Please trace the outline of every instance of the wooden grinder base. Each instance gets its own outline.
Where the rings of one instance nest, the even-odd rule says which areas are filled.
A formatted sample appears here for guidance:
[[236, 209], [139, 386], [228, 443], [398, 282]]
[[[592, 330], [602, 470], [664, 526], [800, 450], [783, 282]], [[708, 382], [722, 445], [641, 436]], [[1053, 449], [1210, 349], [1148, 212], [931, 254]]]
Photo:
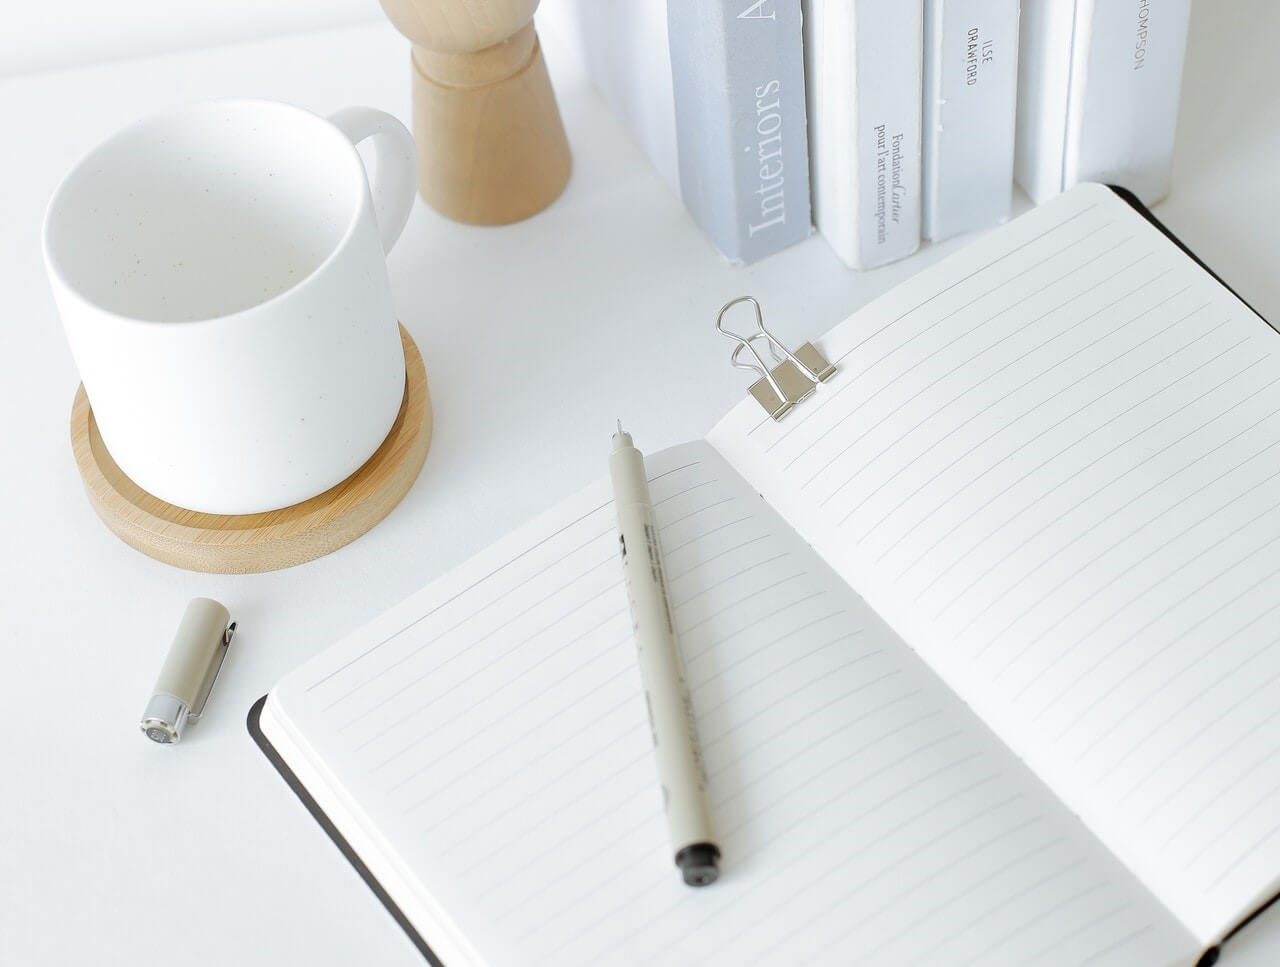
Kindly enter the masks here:
[[406, 362], [405, 398], [388, 437], [365, 465], [349, 478], [320, 495], [281, 510], [243, 515], [217, 515], [181, 509], [148, 494], [122, 472], [104, 446], [83, 387], [78, 388], [71, 415], [71, 436], [74, 455], [91, 505], [110, 530], [132, 547], [159, 561], [191, 570], [219, 573], [250, 573], [280, 569], [318, 558], [352, 542], [387, 516], [409, 490], [424, 463], [432, 435], [432, 415], [423, 360], [407, 330], [400, 328]]

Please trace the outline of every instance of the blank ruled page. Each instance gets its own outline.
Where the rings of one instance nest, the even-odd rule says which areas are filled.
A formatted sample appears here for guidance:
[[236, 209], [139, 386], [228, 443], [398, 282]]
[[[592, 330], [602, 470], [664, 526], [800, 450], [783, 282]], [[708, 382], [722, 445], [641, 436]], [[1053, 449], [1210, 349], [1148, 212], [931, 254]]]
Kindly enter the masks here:
[[890, 964], [1033, 963], [1054, 967], [1188, 963], [1197, 949], [1189, 935], [707, 444], [697, 443], [650, 456], [648, 465], [692, 697], [708, 770], [711, 811], [724, 855], [722, 879], [704, 890], [681, 884], [667, 838], [618, 558], [612, 503], [602, 482], [390, 612], [281, 683], [269, 703], [275, 739], [289, 741], [327, 803], [426, 936], [458, 964], [845, 964], [853, 960]]
[[841, 371], [782, 424], [764, 420], [754, 403], [736, 409], [709, 438], [1204, 942], [1215, 938], [1273, 892], [1280, 871], [1280, 443], [1280, 337], [1108, 189], [1083, 185], [998, 231], [850, 319], [822, 343]]

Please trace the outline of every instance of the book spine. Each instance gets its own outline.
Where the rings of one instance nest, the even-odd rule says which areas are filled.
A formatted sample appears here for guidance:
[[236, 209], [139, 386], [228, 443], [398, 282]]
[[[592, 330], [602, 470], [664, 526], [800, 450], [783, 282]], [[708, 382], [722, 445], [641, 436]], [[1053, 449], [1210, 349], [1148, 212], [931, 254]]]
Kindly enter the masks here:
[[1128, 188], [1149, 206], [1168, 192], [1191, 0], [1077, 0], [1074, 55], [1064, 161], [1063, 189], [1081, 181], [1098, 181]]
[[1191, 0], [1078, 0], [1073, 4], [1028, 4], [1022, 15], [1019, 79], [1016, 178], [1036, 203], [1081, 181], [1095, 181], [1128, 187], [1147, 205], [1161, 199], [1168, 189]]
[[1073, 28], [1075, 20], [1075, 5], [1071, 2], [1028, 2], [1021, 11], [1015, 149], [1015, 179], [1036, 203], [1063, 191], [1063, 167], [1070, 88]]
[[815, 222], [841, 260], [855, 269], [871, 268], [908, 255], [918, 248], [920, 231], [922, 64], [922, 0], [886, 3], [869, 0], [810, 0], [806, 9], [806, 52], [810, 87], [815, 213]]
[[598, 91], [672, 191], [680, 193], [666, 5], [661, 2], [636, 3], [631, 0], [563, 0], [541, 6], [535, 19], [539, 30], [560, 40], [575, 53]]
[[800, 0], [669, 0], [667, 9], [679, 176], [682, 197], [689, 211], [717, 248], [731, 261], [749, 263], [804, 239], [810, 232], [809, 191]]
[[961, 233], [990, 227], [1006, 219], [1010, 211], [1013, 173], [1019, 0], [926, 0], [924, 24], [923, 179], [923, 234], [936, 241]]

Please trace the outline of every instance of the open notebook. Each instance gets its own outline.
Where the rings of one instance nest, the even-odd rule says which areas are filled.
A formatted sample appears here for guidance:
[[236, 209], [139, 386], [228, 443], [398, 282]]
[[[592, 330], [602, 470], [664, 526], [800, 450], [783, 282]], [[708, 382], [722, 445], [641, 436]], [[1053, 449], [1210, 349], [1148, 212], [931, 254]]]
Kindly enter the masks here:
[[684, 887], [670, 859], [605, 479], [579, 493], [284, 678], [254, 710], [261, 743], [427, 954], [449, 964], [1032, 964], [1065, 967], [1193, 964], [1280, 889], [1280, 358], [1280, 337], [1137, 210], [1106, 188], [1084, 185], [1013, 221], [858, 312], [819, 341], [840, 371], [780, 424], [747, 399], [702, 440], [647, 457], [723, 858], [722, 880], [703, 891]]

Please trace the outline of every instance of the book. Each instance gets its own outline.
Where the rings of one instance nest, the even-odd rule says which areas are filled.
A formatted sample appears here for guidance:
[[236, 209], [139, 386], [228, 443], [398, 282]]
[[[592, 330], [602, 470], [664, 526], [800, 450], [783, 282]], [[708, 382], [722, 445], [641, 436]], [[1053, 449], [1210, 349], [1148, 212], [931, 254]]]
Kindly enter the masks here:
[[1016, 103], [1019, 1], [1015, 0], [926, 0], [924, 21], [923, 110], [923, 236], [936, 241], [966, 232], [987, 228], [1008, 219], [1011, 207]]
[[904, 257], [918, 249], [920, 230], [922, 51], [922, 2], [917, 0], [889, 4], [865, 0], [805, 0], [804, 37], [814, 224], [843, 262], [854, 269], [867, 269]]
[[608, 483], [602, 478], [286, 676], [254, 710], [260, 742], [418, 942], [446, 965], [887, 962], [909, 964], [1033, 963], [1047, 967], [1190, 967], [1280, 889], [1280, 647], [1273, 622], [1280, 598], [1280, 336], [1139, 210], [1105, 187], [1083, 184], [993, 231], [854, 314], [819, 340], [838, 371], [779, 423], [748, 397], [702, 439], [653, 454], [646, 459], [723, 862], [716, 885], [690, 892], [672, 864], [622, 580]]
[[580, 54], [592, 81], [716, 248], [731, 262], [750, 263], [806, 238], [811, 232], [800, 0], [722, 0], [712, 3], [689, 0], [637, 3], [626, 0], [568, 0], [539, 14], [539, 21]]
[[1126, 187], [1150, 206], [1168, 192], [1191, 0], [1137, 0], [1133, 3], [1104, 3], [1097, 0], [1077, 0], [1073, 3], [1026, 3], [1021, 14], [1015, 177], [1033, 200], [1039, 202], [1081, 181], [1101, 181]]

